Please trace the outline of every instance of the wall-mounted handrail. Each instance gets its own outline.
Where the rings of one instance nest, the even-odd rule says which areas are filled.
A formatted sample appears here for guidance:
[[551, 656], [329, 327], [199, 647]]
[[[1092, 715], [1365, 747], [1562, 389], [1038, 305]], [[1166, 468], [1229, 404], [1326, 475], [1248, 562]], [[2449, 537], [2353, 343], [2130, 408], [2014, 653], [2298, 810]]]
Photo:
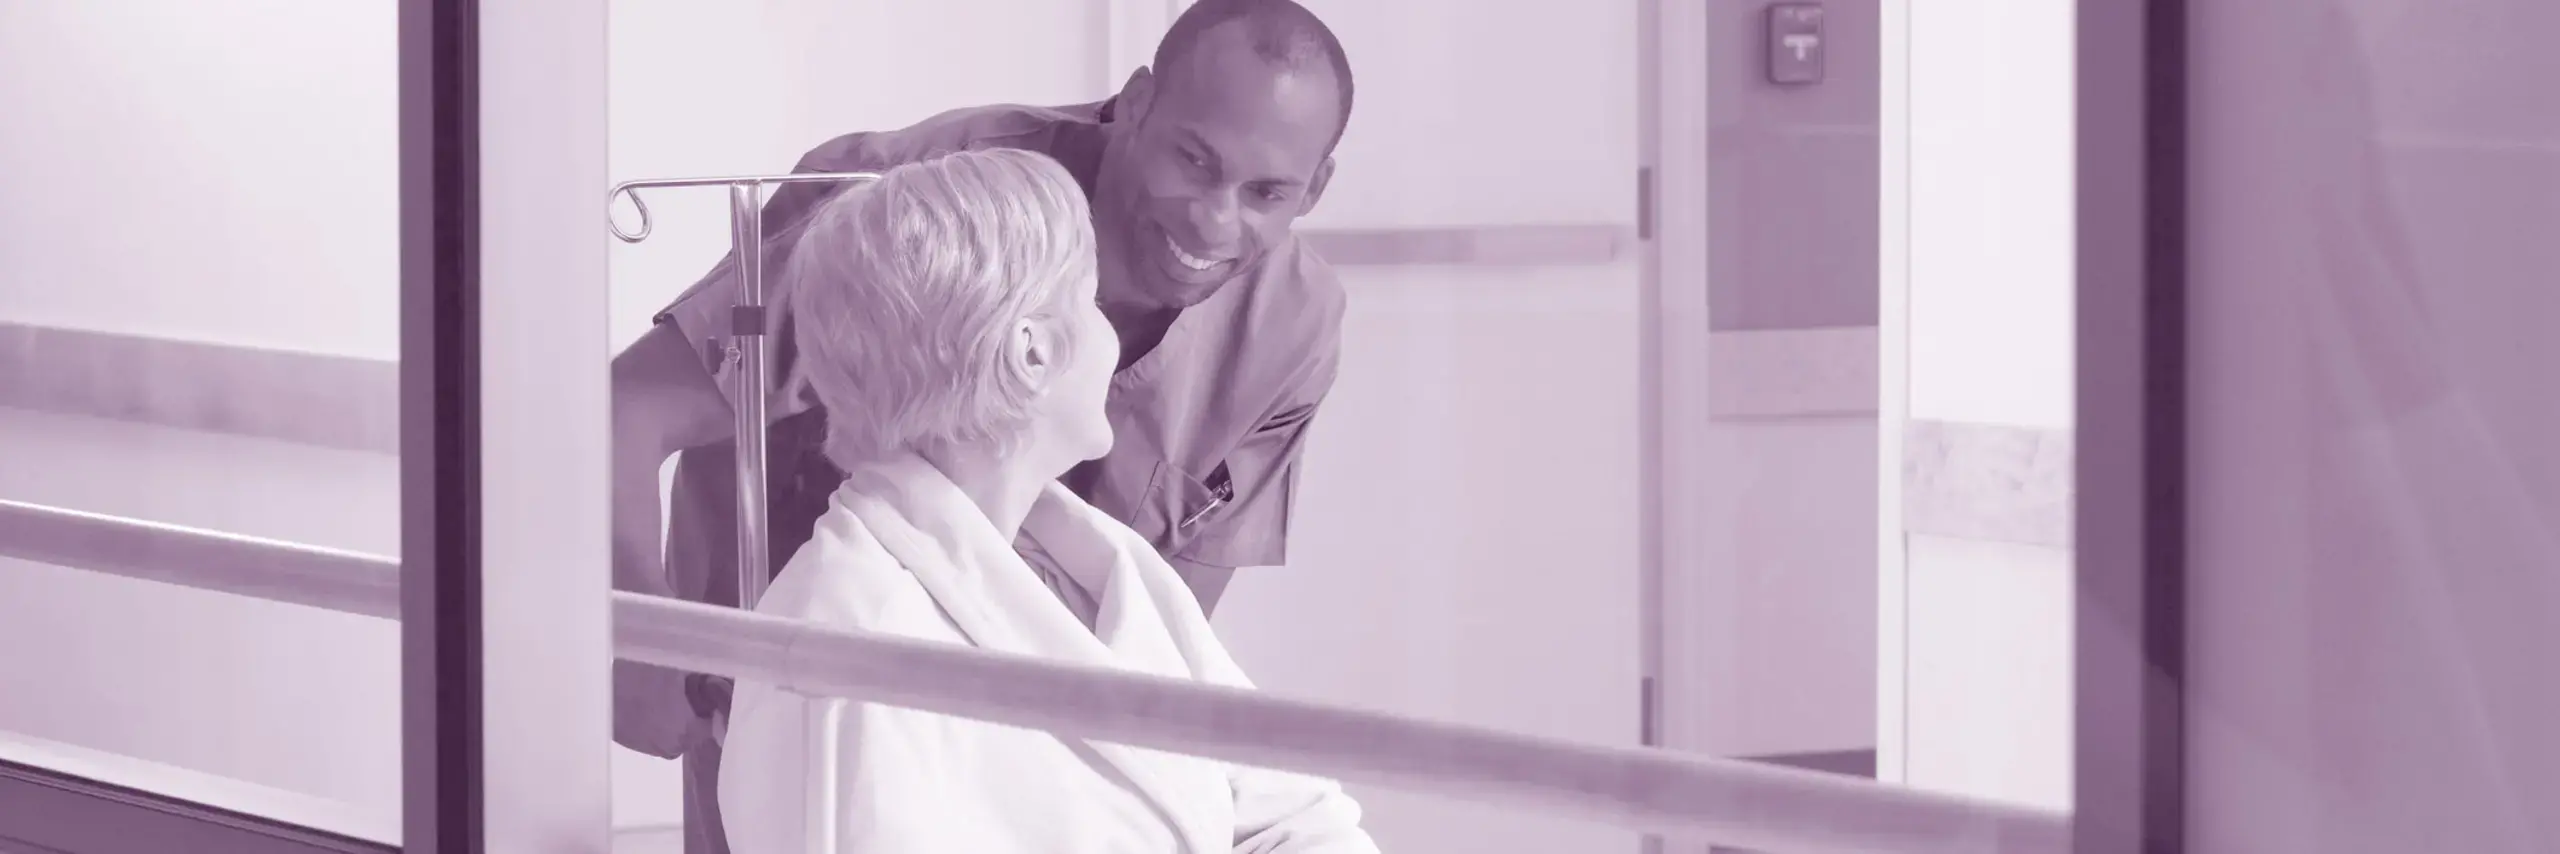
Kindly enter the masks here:
[[0, 557], [85, 570], [396, 620], [400, 612], [398, 562], [392, 558], [0, 499]]
[[[614, 594], [615, 650], [626, 659], [834, 695], [1206, 757], [1508, 804], [1641, 830], [1777, 852], [1871, 851], [1916, 854], [2061, 854], [2070, 850], [2069, 819], [2054, 812], [1931, 793], [1827, 774], [1641, 748], [1597, 746], [1317, 704], [1278, 696], [875, 634], [827, 629], [738, 610], [619, 592]], [[0, 500], [0, 556], [388, 618], [397, 616], [399, 567], [389, 558]]]

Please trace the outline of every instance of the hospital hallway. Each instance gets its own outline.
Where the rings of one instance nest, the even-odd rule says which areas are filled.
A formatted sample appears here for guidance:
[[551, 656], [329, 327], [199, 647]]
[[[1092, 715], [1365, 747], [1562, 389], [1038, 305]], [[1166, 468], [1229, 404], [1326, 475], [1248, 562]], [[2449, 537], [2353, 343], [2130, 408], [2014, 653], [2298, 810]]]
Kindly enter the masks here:
[[[2560, 395], [2560, 86], [2560, 3], [2533, 0], [851, 0], [0, 0], [0, 657], [0, 854], [458, 851], [725, 854], [672, 746], [730, 743], [703, 693], [734, 681], [809, 702], [799, 824], [830, 854], [896, 854], [862, 812], [899, 791], [861, 769], [996, 748], [843, 745], [867, 714], [924, 712], [1057, 747], [1117, 800], [1085, 812], [1026, 772], [927, 827], [1054, 852], [1107, 849], [1105, 824], [1174, 847], [1351, 854], [1964, 854], [2559, 854], [2560, 747]], [[811, 531], [767, 520], [813, 477], [789, 436], [699, 446], [713, 498], [692, 502], [615, 403], [664, 390], [614, 358], [647, 339], [698, 352], [720, 410], [720, 438], [806, 402], [791, 248], [813, 231], [807, 200], [858, 198], [895, 165], [1018, 146], [1090, 195], [1100, 287], [1206, 269], [1163, 222], [1211, 222], [1247, 249], [1284, 227], [1293, 278], [1244, 276], [1165, 318], [1154, 368], [1202, 377], [1190, 395], [1123, 392], [1152, 373], [1113, 374], [1117, 479], [1085, 499], [1136, 537], [1196, 538], [1102, 568], [1105, 580], [1238, 566], [1198, 632], [1151, 587], [1065, 591], [1085, 578], [991, 546], [987, 566], [1033, 568], [1033, 602], [967, 603], [882, 535], [916, 629], [870, 630], [738, 609], [738, 551], [757, 592]], [[1155, 57], [1201, 9], [1300, 8], [1318, 28], [1254, 36], [1206, 71]], [[1264, 767], [1341, 781], [1357, 830], [1293, 837], [1242, 780]], [[982, 615], [1058, 624], [1118, 667], [1010, 649]], [[1252, 99], [1205, 103], [1223, 73], [1346, 110], [1338, 134]], [[1331, 377], [1303, 425], [1246, 404], [1283, 366]], [[1207, 813], [1164, 797], [1155, 762], [1229, 773]], [[659, 462], [659, 548], [618, 530], [646, 476]], [[949, 305], [924, 300], [830, 328], [903, 336]], [[1252, 410], [1231, 449], [1201, 452], [1213, 410]], [[1298, 150], [1321, 170], [1279, 179], [1237, 177]], [[718, 677], [632, 688], [637, 667]], [[615, 590], [644, 563], [670, 596]], [[1054, 818], [1062, 841], [1005, 836]]]

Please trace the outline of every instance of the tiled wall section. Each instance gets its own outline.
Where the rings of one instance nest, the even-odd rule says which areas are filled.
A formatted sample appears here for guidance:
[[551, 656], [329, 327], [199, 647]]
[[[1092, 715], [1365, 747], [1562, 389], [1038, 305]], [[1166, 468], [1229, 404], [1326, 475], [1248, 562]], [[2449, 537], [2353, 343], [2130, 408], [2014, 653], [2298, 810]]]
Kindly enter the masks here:
[[2071, 545], [2073, 478], [2072, 437], [2070, 431], [1917, 420], [1907, 424], [1905, 454], [1905, 526], [1907, 533], [1982, 541], [2065, 548]]

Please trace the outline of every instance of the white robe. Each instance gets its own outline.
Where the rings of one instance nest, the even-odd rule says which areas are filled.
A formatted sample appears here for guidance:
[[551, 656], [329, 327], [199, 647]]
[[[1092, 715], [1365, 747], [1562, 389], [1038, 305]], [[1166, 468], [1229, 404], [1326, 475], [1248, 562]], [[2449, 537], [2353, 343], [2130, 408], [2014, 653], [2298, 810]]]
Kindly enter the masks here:
[[[1329, 780], [857, 701], [843, 709], [839, 731], [839, 854], [1211, 854], [1229, 851], [1291, 854], [1375, 854], [1377, 847], [1359, 827], [1360, 808]], [[813, 534], [758, 602], [758, 612], [798, 620], [1240, 687], [1251, 685], [1217, 640], [1186, 586], [1142, 537], [1053, 483], [1025, 520], [1022, 535], [1100, 599], [1095, 628], [1087, 629], [955, 484], [919, 458], [907, 457], [855, 474], [836, 492]], [[820, 704], [769, 685], [741, 681], [734, 696], [717, 790], [728, 838], [736, 854], [805, 854], [806, 765], [819, 748], [808, 732]]]

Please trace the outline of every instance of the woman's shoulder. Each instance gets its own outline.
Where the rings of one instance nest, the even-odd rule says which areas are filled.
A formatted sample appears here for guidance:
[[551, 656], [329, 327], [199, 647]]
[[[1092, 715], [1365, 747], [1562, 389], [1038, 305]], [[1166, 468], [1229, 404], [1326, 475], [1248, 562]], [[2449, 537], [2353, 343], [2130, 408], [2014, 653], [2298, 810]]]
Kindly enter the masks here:
[[755, 606], [757, 613], [836, 627], [906, 634], [919, 634], [939, 611], [924, 588], [893, 556], [857, 524], [845, 524], [851, 514], [839, 505], [831, 508], [814, 527], [812, 537], [790, 559]]
[[1047, 484], [1024, 523], [1023, 533], [1062, 560], [1078, 563], [1112, 562], [1116, 554], [1134, 550], [1149, 555], [1154, 555], [1153, 546], [1144, 535], [1125, 522], [1094, 506], [1060, 480]]

